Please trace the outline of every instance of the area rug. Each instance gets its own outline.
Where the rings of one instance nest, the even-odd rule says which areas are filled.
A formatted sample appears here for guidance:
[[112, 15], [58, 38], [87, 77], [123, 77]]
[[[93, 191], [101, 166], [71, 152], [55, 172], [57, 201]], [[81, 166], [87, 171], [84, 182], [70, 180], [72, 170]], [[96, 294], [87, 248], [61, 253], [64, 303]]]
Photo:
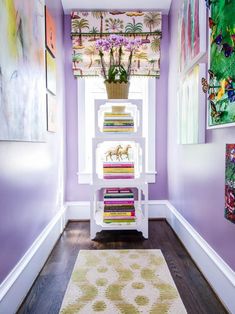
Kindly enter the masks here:
[[182, 314], [187, 313], [173, 280], [161, 250], [82, 250], [79, 253], [70, 281], [67, 288], [60, 312], [62, 314], [73, 314], [77, 313], [86, 314], [96, 313], [109, 314], [163, 314], [167, 313], [178, 314]]

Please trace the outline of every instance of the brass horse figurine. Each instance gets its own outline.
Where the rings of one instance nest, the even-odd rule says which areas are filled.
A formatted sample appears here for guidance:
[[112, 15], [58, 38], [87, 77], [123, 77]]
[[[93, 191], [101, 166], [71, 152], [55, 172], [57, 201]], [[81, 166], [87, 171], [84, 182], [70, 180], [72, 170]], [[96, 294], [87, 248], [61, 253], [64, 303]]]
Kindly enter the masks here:
[[120, 160], [120, 150], [123, 148], [121, 147], [123, 146], [119, 145], [117, 146], [113, 149], [108, 150], [105, 154], [106, 156], [106, 161], [108, 160], [108, 156], [112, 162], [113, 161], [112, 157], [115, 156], [116, 156], [116, 158], [119, 162]]
[[119, 152], [119, 156], [122, 161], [123, 157], [123, 156], [128, 159], [128, 161], [130, 160], [129, 151], [132, 147], [131, 146], [129, 143], [128, 146], [127, 144], [124, 148], [120, 148]]

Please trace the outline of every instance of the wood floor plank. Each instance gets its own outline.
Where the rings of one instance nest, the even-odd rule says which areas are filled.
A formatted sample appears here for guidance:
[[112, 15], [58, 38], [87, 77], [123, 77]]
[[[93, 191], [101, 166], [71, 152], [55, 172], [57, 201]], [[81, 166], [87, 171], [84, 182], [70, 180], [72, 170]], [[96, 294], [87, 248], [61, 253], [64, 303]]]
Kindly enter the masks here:
[[95, 241], [89, 240], [89, 222], [70, 222], [59, 240], [19, 310], [17, 314], [56, 314], [59, 312], [62, 302], [79, 250], [84, 249], [161, 249], [185, 306], [189, 314], [219, 314], [228, 313], [218, 299], [206, 281], [171, 228], [165, 220], [151, 220], [149, 223], [149, 239], [145, 240], [139, 232], [135, 231], [122, 231], [102, 232], [98, 234]]

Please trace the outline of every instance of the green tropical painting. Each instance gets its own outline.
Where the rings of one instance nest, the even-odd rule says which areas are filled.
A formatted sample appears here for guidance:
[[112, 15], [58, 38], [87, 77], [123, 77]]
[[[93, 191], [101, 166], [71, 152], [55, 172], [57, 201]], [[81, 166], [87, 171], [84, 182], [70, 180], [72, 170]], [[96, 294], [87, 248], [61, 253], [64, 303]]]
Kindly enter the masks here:
[[229, 126], [235, 124], [235, 17], [235, 0], [217, 0], [215, 1], [211, 1], [210, 10], [211, 15], [209, 19], [210, 35], [210, 49], [209, 92], [209, 103], [208, 101], [209, 110], [208, 123], [209, 127], [218, 125]]

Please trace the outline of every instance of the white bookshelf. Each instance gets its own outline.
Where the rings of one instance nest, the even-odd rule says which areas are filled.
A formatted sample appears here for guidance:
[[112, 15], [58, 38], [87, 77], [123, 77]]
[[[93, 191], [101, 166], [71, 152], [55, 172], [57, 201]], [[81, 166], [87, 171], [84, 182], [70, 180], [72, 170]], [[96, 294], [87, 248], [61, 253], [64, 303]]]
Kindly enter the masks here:
[[[109, 136], [113, 138], [117, 137], [117, 139], [120, 135], [124, 135], [128, 138], [137, 137], [137, 138], [142, 137], [143, 133], [143, 125], [141, 120], [143, 116], [142, 107], [142, 101], [137, 99], [127, 100], [102, 100], [97, 99], [95, 102], [95, 138], [101, 138]], [[125, 113], [129, 113], [132, 115], [134, 122], [134, 132], [125, 132], [121, 133], [115, 132], [103, 132], [103, 127], [104, 113], [112, 113], [112, 106], [120, 107], [125, 106]]]
[[[135, 174], [135, 178], [136, 182], [143, 183], [145, 180], [145, 139], [140, 137], [133, 139], [129, 138], [125, 138], [124, 134], [118, 138], [112, 138], [112, 136], [108, 137], [100, 138], [93, 138], [92, 145], [93, 145], [92, 150], [93, 154], [92, 167], [93, 184], [99, 183], [103, 184], [104, 181], [111, 181], [111, 179], [103, 179], [103, 162], [112, 162], [112, 160], [109, 158], [106, 159], [106, 153], [109, 148], [113, 149], [119, 145], [123, 146], [130, 145], [131, 147], [130, 152], [131, 158], [130, 162], [134, 163]], [[113, 161], [117, 161], [114, 156]], [[112, 180], [118, 182], [118, 179]], [[125, 181], [129, 179], [127, 179], [120, 179]]]
[[[92, 142], [92, 178], [91, 187], [92, 185], [91, 200], [90, 235], [93, 240], [98, 232], [105, 230], [137, 230], [141, 232], [145, 238], [148, 238], [148, 184], [146, 180], [145, 161], [145, 139], [142, 130], [142, 100], [100, 100], [95, 100], [95, 136]], [[138, 192], [135, 195], [135, 213], [136, 217], [135, 222], [104, 223], [103, 219], [104, 205], [102, 199], [102, 191], [106, 188], [112, 187], [121, 188], [128, 188], [133, 189]], [[112, 113], [112, 106], [125, 106], [125, 113], [130, 113], [134, 123], [133, 132], [103, 132], [104, 113]], [[123, 162], [123, 157], [127, 163], [134, 163], [134, 178], [111, 179], [104, 178], [103, 167], [103, 163]], [[111, 158], [107, 152], [115, 150], [118, 145], [125, 147], [130, 146], [128, 151], [129, 161], [126, 155], [111, 155]]]
[[[115, 184], [115, 187], [121, 188], [122, 187], [126, 187], [135, 189], [139, 192], [137, 194], [137, 198], [135, 201], [136, 221], [132, 223], [107, 223], [103, 222], [103, 213], [104, 205], [102, 200], [100, 200], [100, 196], [102, 193], [102, 189], [106, 186], [99, 184], [101, 185], [93, 185], [92, 193], [91, 208], [90, 231], [90, 235], [91, 239], [95, 238], [97, 232], [104, 230], [136, 230], [142, 232], [144, 238], [148, 238], [148, 184], [137, 184], [134, 182], [132, 182], [132, 186], [122, 182], [122, 184]], [[109, 184], [107, 187], [111, 187]]]

